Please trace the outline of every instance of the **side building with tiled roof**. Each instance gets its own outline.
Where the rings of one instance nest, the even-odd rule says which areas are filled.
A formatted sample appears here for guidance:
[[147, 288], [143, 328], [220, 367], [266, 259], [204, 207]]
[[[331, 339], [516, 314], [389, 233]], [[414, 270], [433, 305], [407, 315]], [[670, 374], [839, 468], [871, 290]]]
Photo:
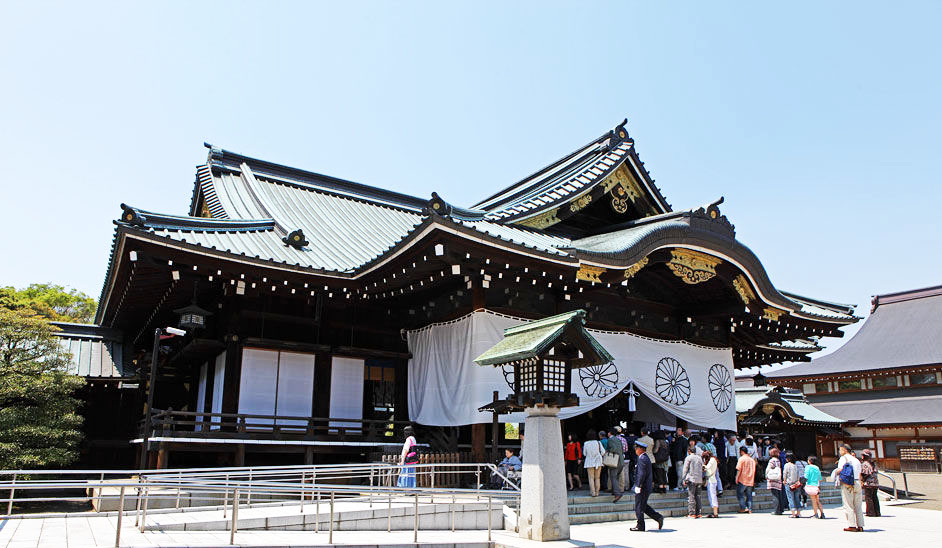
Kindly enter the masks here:
[[816, 408], [853, 423], [847, 430], [851, 444], [860, 449], [870, 448], [886, 467], [900, 468], [898, 444], [942, 442], [942, 286], [874, 296], [870, 315], [853, 338], [836, 351], [806, 363], [777, 370], [766, 375], [769, 383], [801, 389]]

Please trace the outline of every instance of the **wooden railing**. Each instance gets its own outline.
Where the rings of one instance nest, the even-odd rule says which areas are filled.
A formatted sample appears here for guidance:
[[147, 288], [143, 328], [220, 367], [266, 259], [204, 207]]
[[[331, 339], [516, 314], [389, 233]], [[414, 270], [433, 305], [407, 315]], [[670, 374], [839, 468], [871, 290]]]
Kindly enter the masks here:
[[238, 413], [207, 413], [153, 409], [152, 414], [152, 436], [221, 438], [242, 439], [360, 441], [397, 443], [401, 441], [403, 427], [412, 424], [408, 421], [288, 416]]
[[[477, 477], [469, 477], [467, 470], [456, 468], [440, 468], [419, 466], [416, 470], [416, 486], [426, 488], [463, 487], [462, 483], [470, 484], [470, 480], [475, 479], [479, 484], [482, 478], [480, 470]], [[462, 453], [454, 452], [452, 453], [423, 453], [419, 455], [419, 465], [442, 464], [457, 464], [473, 462], [471, 452]], [[382, 485], [395, 486], [399, 469], [395, 469], [384, 478]], [[395, 465], [399, 463], [400, 454], [383, 454], [381, 462]], [[485, 473], [483, 479], [489, 478], [489, 473]]]

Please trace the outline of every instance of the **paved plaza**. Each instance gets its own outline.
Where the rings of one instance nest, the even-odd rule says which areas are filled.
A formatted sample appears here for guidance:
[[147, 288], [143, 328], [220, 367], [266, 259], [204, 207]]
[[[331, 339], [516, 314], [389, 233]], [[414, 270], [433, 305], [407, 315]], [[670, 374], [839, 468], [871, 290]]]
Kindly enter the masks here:
[[[828, 507], [826, 520], [808, 519], [794, 520], [787, 517], [761, 513], [749, 515], [725, 514], [719, 519], [701, 519], [673, 518], [666, 521], [664, 530], [635, 533], [627, 530], [634, 522], [620, 522], [572, 526], [572, 540], [567, 542], [543, 543], [525, 541], [506, 531], [494, 531], [493, 536], [494, 546], [622, 546], [636, 548], [688, 545], [696, 546], [708, 538], [728, 538], [744, 544], [754, 541], [765, 545], [783, 543], [790, 545], [824, 546], [851, 543], [860, 547], [891, 547], [937, 543], [942, 527], [939, 520], [941, 513], [905, 505], [886, 506], [883, 518], [868, 518], [864, 534], [842, 532], [845, 522], [840, 508]], [[114, 546], [115, 518], [94, 516], [60, 518], [7, 520], [0, 525], [0, 548], [55, 547], [80, 548]], [[229, 532], [176, 531], [140, 533], [133, 528], [133, 515], [122, 530], [122, 546], [200, 547], [229, 546]], [[247, 531], [236, 533], [236, 544], [240, 546], [328, 546], [328, 534], [297, 531]], [[334, 544], [364, 546], [412, 545], [412, 531], [386, 532], [339, 531], [334, 533]], [[487, 546], [487, 531], [422, 531], [419, 535], [419, 544], [433, 546]]]

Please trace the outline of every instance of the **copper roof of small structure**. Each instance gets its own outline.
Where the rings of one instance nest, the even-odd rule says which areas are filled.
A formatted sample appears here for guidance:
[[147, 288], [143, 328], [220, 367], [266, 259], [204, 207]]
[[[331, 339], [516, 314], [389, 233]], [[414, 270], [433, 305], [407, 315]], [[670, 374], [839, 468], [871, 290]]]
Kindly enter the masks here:
[[126, 368], [124, 363], [123, 346], [120, 332], [95, 325], [64, 322], [51, 322], [58, 329], [53, 333], [59, 339], [61, 352], [70, 353], [70, 360], [67, 372], [74, 375], [95, 379], [116, 379], [129, 377], [134, 374]]

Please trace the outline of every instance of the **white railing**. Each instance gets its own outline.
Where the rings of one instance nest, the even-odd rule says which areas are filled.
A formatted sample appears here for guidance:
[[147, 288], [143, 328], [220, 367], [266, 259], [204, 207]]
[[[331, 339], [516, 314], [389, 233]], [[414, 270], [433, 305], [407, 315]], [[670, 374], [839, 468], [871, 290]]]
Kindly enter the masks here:
[[[392, 501], [411, 500], [414, 514], [414, 542], [418, 542], [420, 499], [428, 498], [429, 504], [450, 502], [451, 528], [455, 530], [455, 510], [458, 497], [487, 501], [489, 542], [491, 538], [491, 509], [494, 501], [507, 502], [519, 498], [519, 486], [492, 464], [480, 463], [467, 464], [447, 463], [414, 465], [415, 476], [427, 476], [429, 487], [396, 487], [395, 482], [404, 467], [390, 464], [365, 464], [174, 469], [134, 471], [118, 470], [0, 470], [0, 491], [10, 493], [0, 503], [6, 503], [6, 513], [0, 519], [20, 519], [32, 517], [50, 517], [61, 514], [13, 514], [13, 502], [97, 502], [99, 507], [106, 501], [117, 501], [115, 546], [119, 547], [127, 499], [134, 501], [135, 525], [144, 533], [150, 502], [157, 500], [174, 500], [174, 511], [178, 509], [184, 492], [191, 503], [203, 501], [208, 507], [222, 499], [223, 519], [229, 520], [230, 542], [234, 543], [240, 507], [252, 507], [252, 497], [265, 497], [268, 503], [298, 503], [302, 514], [307, 503], [315, 505], [315, 531], [320, 532], [320, 505], [329, 505], [328, 542], [333, 543], [335, 501], [368, 502], [369, 506], [385, 503], [388, 508], [387, 531], [392, 531]], [[483, 488], [481, 479], [495, 478], [505, 489], [497, 491]], [[436, 481], [460, 484], [474, 483], [472, 488], [452, 487], [436, 487]], [[82, 489], [84, 496], [54, 495], [50, 493]], [[117, 490], [117, 494], [106, 494], [105, 489]]]

